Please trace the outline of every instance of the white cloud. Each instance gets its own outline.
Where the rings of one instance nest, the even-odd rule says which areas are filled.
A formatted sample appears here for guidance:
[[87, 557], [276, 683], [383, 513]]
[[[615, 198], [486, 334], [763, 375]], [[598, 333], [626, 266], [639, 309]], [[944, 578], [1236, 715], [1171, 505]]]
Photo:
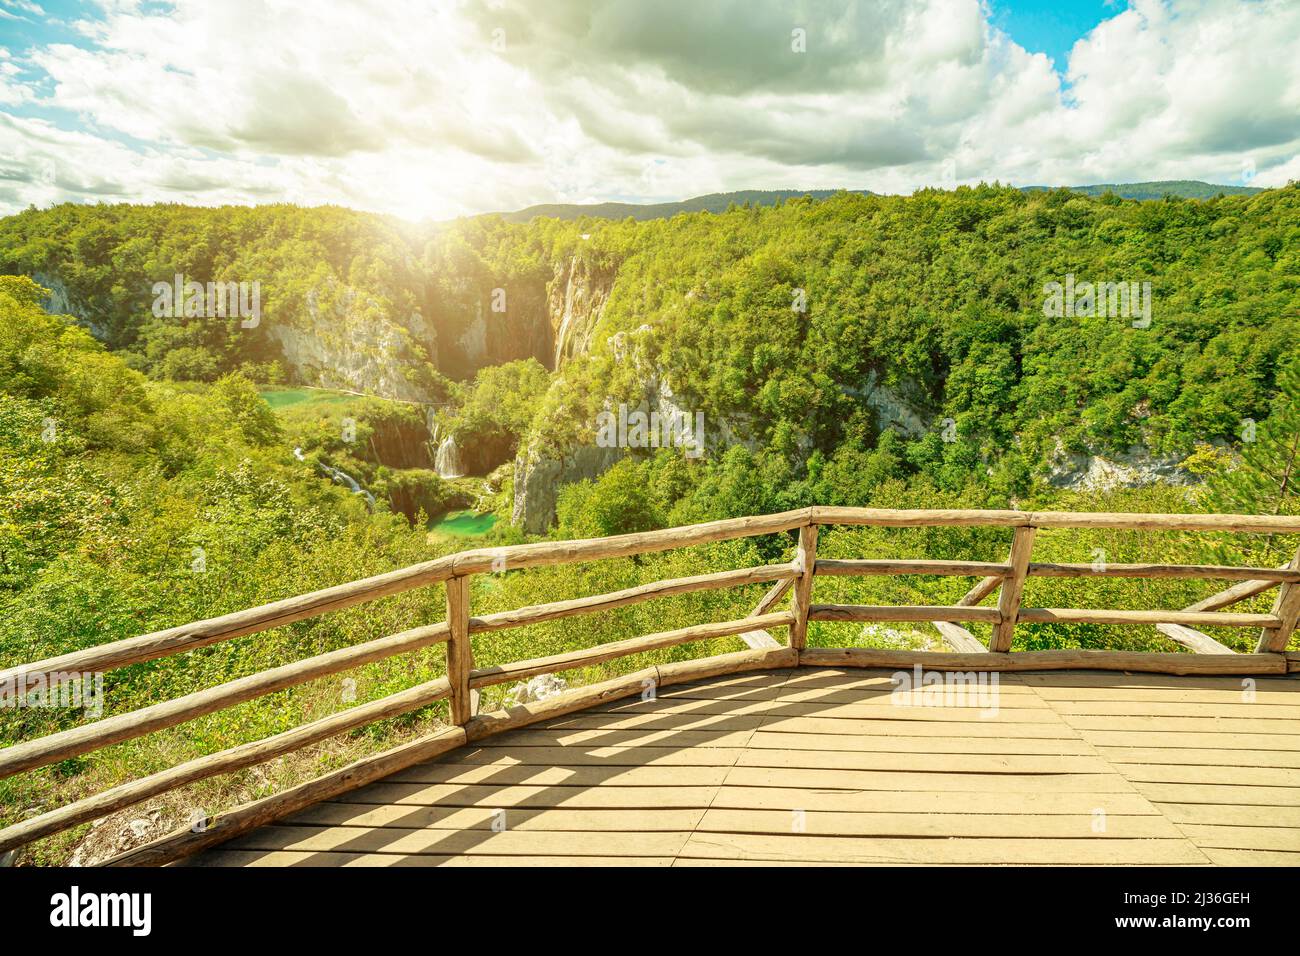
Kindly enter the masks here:
[[[883, 0], [839, 5], [721, 0], [491, 2], [391, 0], [305, 5], [238, 0], [215, 4], [184, 0], [163, 14], [129, 2], [106, 2], [101, 18], [77, 22], [85, 44], [58, 43], [28, 51], [0, 51], [0, 107], [45, 107], [57, 121], [0, 115], [0, 209], [71, 198], [230, 202], [334, 202], [418, 218], [514, 208], [537, 202], [677, 198], [720, 189], [847, 186], [897, 192], [940, 182], [946, 169], [963, 181], [1070, 183], [1171, 178], [1235, 179], [1252, 162], [1264, 186], [1295, 176], [1300, 144], [1300, 5], [1282, 0], [1134, 0], [1074, 45], [1063, 81], [1043, 54], [1025, 50], [991, 25], [981, 0]], [[791, 29], [806, 30], [807, 53], [791, 50]], [[31, 5], [25, 0], [1, 8], [18, 16]]]

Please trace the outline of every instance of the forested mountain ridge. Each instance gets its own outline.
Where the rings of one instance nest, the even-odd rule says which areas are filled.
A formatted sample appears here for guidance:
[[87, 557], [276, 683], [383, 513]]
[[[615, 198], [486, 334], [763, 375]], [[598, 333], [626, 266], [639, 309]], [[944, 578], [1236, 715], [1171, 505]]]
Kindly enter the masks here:
[[[63, 206], [0, 219], [0, 271], [31, 274], [57, 290], [51, 308], [75, 313], [133, 366], [158, 379], [211, 381], [235, 369], [254, 379], [330, 385], [438, 405], [442, 431], [464, 447], [495, 434], [477, 467], [492, 468], [518, 445], [514, 517], [534, 533], [552, 523], [561, 485], [598, 476], [622, 457], [649, 459], [654, 450], [597, 447], [596, 418], [621, 406], [702, 415], [706, 457], [692, 461], [663, 505], [684, 518], [725, 509], [713, 486], [728, 466], [745, 475], [748, 501], [760, 511], [815, 501], [862, 500], [880, 480], [918, 475], [953, 491], [973, 482], [998, 499], [1028, 494], [1047, 477], [1078, 485], [1100, 454], [1132, 465], [1137, 474], [1168, 477], [1199, 444], [1236, 444], [1244, 421], [1267, 418], [1278, 365], [1296, 353], [1300, 333], [1297, 186], [1249, 195], [1151, 201], [985, 186], [899, 197], [845, 194], [646, 221], [538, 218], [524, 225], [484, 216], [427, 230], [344, 209]], [[260, 281], [264, 318], [250, 330], [236, 320], [152, 315], [151, 285], [178, 272], [199, 279]], [[554, 373], [547, 394], [526, 422], [518, 410], [489, 423], [502, 378], [469, 399], [474, 375], [517, 359], [534, 359]], [[1050, 315], [1048, 288], [1077, 282], [1135, 290], [1132, 315], [1075, 303]], [[676, 508], [695, 488], [713, 503]]]

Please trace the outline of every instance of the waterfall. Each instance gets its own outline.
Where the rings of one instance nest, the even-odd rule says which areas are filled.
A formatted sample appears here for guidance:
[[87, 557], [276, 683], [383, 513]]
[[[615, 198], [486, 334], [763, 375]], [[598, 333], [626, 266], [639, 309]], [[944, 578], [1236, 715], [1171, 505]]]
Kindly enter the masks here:
[[375, 504], [375, 499], [372, 493], [361, 487], [355, 479], [345, 472], [321, 462], [317, 466], [336, 483], [348, 486], [352, 493], [364, 496], [373, 511]]
[[455, 441], [454, 435], [449, 435], [438, 444], [436, 459], [436, 469], [439, 476], [445, 479], [450, 479], [462, 477], [464, 473], [460, 453]]

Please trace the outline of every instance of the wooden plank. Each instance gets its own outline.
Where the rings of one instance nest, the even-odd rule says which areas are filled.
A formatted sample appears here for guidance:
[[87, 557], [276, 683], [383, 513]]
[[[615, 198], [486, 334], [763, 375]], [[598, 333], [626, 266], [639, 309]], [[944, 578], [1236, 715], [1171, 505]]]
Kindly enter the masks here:
[[756, 748], [743, 751], [738, 757], [736, 766], [779, 768], [846, 770], [997, 774], [1002, 773], [1019, 775], [1066, 773], [1075, 774], [1115, 774], [1115, 769], [1098, 757], [1090, 755], [1061, 756], [1057, 755], [957, 754], [948, 753], [930, 754], [910, 752], [883, 753], [856, 751]]
[[877, 720], [867, 721], [803, 716], [787, 717], [774, 715], [764, 718], [712, 718], [718, 720], [737, 721], [751, 719], [761, 722], [762, 730], [773, 732], [792, 731], [836, 735], [841, 734], [860, 735], [867, 733], [905, 737], [941, 737], [962, 736], [983, 738], [1013, 736], [1032, 738], [1053, 738], [1080, 739], [1079, 732], [1063, 723], [1038, 722], [1032, 723], [1012, 723], [1004, 721], [978, 720], [927, 721], [923, 720]]
[[323, 852], [239, 850], [216, 850], [193, 859], [188, 865], [222, 867], [289, 867], [298, 866], [321, 867], [505, 867], [668, 867], [674, 863], [673, 857], [584, 856], [580, 857], [560, 856], [505, 855], [501, 856], [420, 854], [412, 855]]
[[961, 838], [966, 837], [1023, 839], [1184, 839], [1184, 834], [1165, 818], [1155, 815], [1105, 815], [1103, 825], [1101, 816], [1090, 813], [1030, 816], [1002, 813], [962, 814], [807, 811], [796, 817], [792, 811], [713, 808], [706, 812], [695, 831], [705, 833], [792, 834], [794, 826], [803, 827], [802, 832], [812, 836]]
[[470, 609], [470, 579], [467, 575], [450, 578], [446, 583], [446, 610], [449, 635], [447, 647], [447, 671], [451, 689], [451, 720], [455, 725], [464, 726], [474, 714], [470, 695], [473, 664], [473, 654], [469, 631]]
[[1212, 749], [1239, 746], [1251, 750], [1265, 750], [1287, 752], [1300, 751], [1300, 734], [1268, 734], [1252, 735], [1228, 732], [1198, 732], [1176, 731], [1153, 732], [1149, 730], [1131, 728], [1126, 730], [1085, 731], [1087, 741], [1099, 747], [1116, 747], [1149, 746], [1167, 749], [1196, 748]]
[[1194, 824], [1198, 825], [1280, 827], [1300, 829], [1300, 806], [1274, 807], [1262, 814], [1257, 806], [1239, 805], [1161, 803], [1156, 806], [1159, 811], [1175, 824]]
[[728, 784], [739, 786], [841, 790], [995, 792], [1001, 793], [1030, 791], [1048, 793], [1076, 792], [1082, 793], [1132, 792], [1135, 787], [1117, 774], [1054, 774], [1032, 775], [997, 774], [864, 771], [745, 767], [733, 768], [727, 779]]
[[488, 743], [484, 746], [457, 753], [456, 759], [459, 764], [512, 765], [562, 767], [590, 766], [611, 767], [692, 766], [727, 767], [733, 766], [745, 751], [739, 747], [622, 747], [618, 746], [562, 747], [517, 746], [510, 737], [503, 737], [502, 743]]
[[1094, 836], [1063, 840], [954, 838], [945, 840], [874, 837], [852, 838], [794, 835], [698, 833], [692, 835], [681, 852], [682, 856], [721, 859], [791, 859], [861, 863], [923, 863], [953, 865], [993, 864], [1081, 865], [1204, 865], [1208, 859], [1186, 839], [1112, 839]]
[[[1181, 828], [1188, 838], [1198, 846], [1204, 848], [1243, 849], [1290, 852], [1300, 854], [1300, 829], [1275, 826], [1208, 826], [1184, 824]], [[1296, 863], [1300, 863], [1299, 855]]]
[[584, 856], [674, 856], [685, 841], [688, 832], [639, 832], [589, 831], [585, 832], [460, 830], [384, 827], [379, 828], [269, 825], [230, 841], [225, 846], [230, 849], [286, 850], [308, 852], [343, 852], [415, 855], [427, 853], [442, 854], [579, 857]]
[[1205, 717], [1249, 717], [1253, 719], [1300, 721], [1300, 699], [1293, 705], [1275, 704], [1243, 703], [1239, 696], [1236, 701], [1194, 702], [1137, 700], [1129, 702], [1118, 700], [1084, 701], [1052, 700], [1052, 708], [1056, 713], [1066, 715], [1121, 716], [1143, 717], [1150, 716]]
[[105, 864], [109, 866], [136, 865], [159, 865], [179, 859], [247, 832], [312, 804], [382, 778], [395, 771], [446, 752], [465, 743], [466, 735], [462, 728], [451, 728], [361, 759], [323, 776], [221, 814], [207, 823], [201, 831], [188, 827], [114, 857]]
[[820, 734], [771, 730], [765, 726], [752, 734], [748, 744], [749, 749], [800, 749], [806, 752], [829, 751], [873, 752], [879, 754], [981, 754], [1004, 755], [1027, 754], [1064, 755], [1087, 755], [1093, 752], [1092, 748], [1081, 740], [1066, 738], [991, 737], [985, 738], [962, 736], [934, 737], [902, 737], [891, 734]]
[[1130, 781], [1146, 783], [1175, 783], [1287, 788], [1300, 789], [1300, 770], [1289, 768], [1226, 766], [1209, 766], [1190, 764], [1142, 764], [1130, 763], [1117, 767], [1124, 777]]
[[1069, 724], [1082, 731], [1097, 730], [1126, 730], [1153, 733], [1165, 731], [1215, 733], [1248, 733], [1261, 736], [1278, 735], [1294, 739], [1296, 726], [1290, 721], [1262, 721], [1256, 718], [1176, 717], [1138, 717], [1095, 715], [1070, 715]]
[[1103, 746], [1096, 748], [1100, 756], [1114, 764], [1160, 764], [1199, 765], [1225, 768], [1242, 767], [1283, 767], [1300, 769], [1300, 751], [1245, 750], [1218, 748], [1186, 748], [1120, 747]]
[[514, 732], [507, 738], [513, 746], [564, 747], [568, 749], [579, 749], [583, 747], [619, 746], [647, 748], [652, 747], [667, 749], [701, 749], [717, 747], [728, 748], [743, 746], [752, 733], [752, 729], [718, 732], [706, 730], [590, 730], [558, 728], [541, 728]]
[[717, 791], [711, 807], [747, 810], [772, 809], [788, 813], [795, 808], [809, 812], [875, 812], [933, 814], [1014, 814], [1028, 816], [1051, 814], [1090, 815], [1099, 809], [1108, 815], [1158, 815], [1147, 799], [1134, 792], [1023, 792], [896, 791], [811, 790], [802, 788], [750, 787], [729, 783]]
[[297, 825], [354, 826], [371, 828], [390, 827], [463, 830], [491, 830], [495, 827], [513, 830], [659, 832], [687, 831], [695, 828], [705, 812], [702, 808], [636, 809], [574, 809], [564, 808], [530, 809], [521, 808], [376, 805], [341, 802], [337, 800], [310, 807], [286, 819], [286, 824]]
[[1250, 805], [1262, 807], [1292, 807], [1300, 805], [1300, 788], [1138, 782], [1133, 785], [1139, 793], [1155, 804], [1174, 803], [1229, 804]]
[[477, 785], [398, 783], [375, 783], [348, 793], [349, 802], [383, 805], [456, 807], [461, 806], [591, 809], [641, 809], [708, 808], [718, 788], [673, 786], [665, 787], [602, 785], [598, 787], [571, 787], [547, 785]]
[[800, 652], [806, 645], [807, 626], [810, 618], [810, 604], [815, 577], [818, 528], [817, 524], [808, 524], [800, 529], [799, 540], [794, 563], [799, 572], [793, 591], [792, 606], [795, 620], [790, 629], [790, 646]]
[[991, 652], [1005, 652], [1011, 650], [1014, 628], [1017, 621], [1035, 534], [1035, 530], [1031, 525], [1015, 529], [1008, 562], [1012, 572], [1002, 582], [997, 610], [998, 614], [987, 649]]
[[1285, 674], [1286, 661], [1278, 654], [1195, 655], [1178, 653], [1169, 654], [1116, 651], [1062, 650], [972, 654], [908, 651], [868, 648], [809, 648], [800, 654], [801, 664], [805, 666], [884, 668], [910, 668], [918, 665], [926, 669], [949, 671], [1020, 671], [1078, 669], [1133, 671], [1173, 674]]
[[1215, 866], [1245, 866], [1252, 867], [1275, 866], [1300, 866], [1300, 853], [1266, 851], [1232, 850], [1206, 848], [1202, 850]]
[[726, 776], [728, 767], [659, 765], [649, 766], [557, 766], [495, 765], [449, 763], [433, 763], [408, 768], [390, 775], [389, 780], [395, 783], [436, 783], [490, 785], [554, 785], [570, 787], [610, 786], [675, 786], [698, 787], [719, 786]]

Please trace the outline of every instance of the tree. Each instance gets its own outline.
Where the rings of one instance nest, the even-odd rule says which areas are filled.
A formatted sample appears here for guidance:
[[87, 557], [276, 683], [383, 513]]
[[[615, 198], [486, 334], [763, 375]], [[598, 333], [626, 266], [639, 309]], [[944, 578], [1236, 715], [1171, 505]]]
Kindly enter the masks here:
[[1243, 426], [1240, 460], [1237, 465], [1209, 478], [1206, 499], [1212, 510], [1233, 513], [1272, 514], [1291, 514], [1300, 510], [1300, 392], [1300, 361], [1294, 361], [1278, 373], [1276, 394], [1269, 417], [1260, 424], [1247, 420]]

